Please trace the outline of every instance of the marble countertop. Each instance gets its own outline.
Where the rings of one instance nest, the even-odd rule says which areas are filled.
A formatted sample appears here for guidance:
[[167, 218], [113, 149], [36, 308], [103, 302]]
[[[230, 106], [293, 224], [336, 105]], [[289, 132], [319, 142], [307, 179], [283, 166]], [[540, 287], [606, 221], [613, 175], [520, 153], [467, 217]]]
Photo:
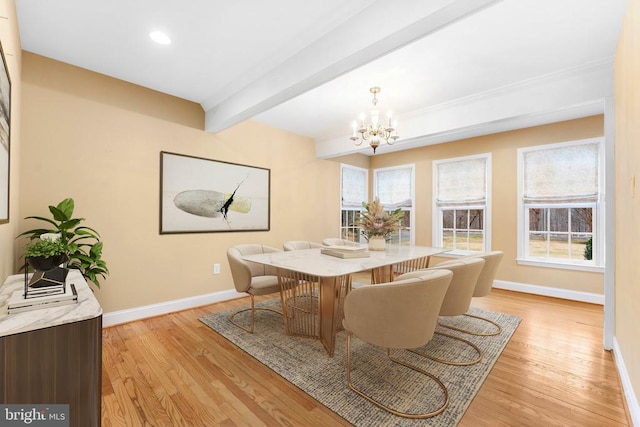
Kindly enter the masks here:
[[102, 309], [82, 275], [78, 270], [70, 270], [66, 280], [67, 286], [74, 283], [78, 296], [78, 303], [11, 314], [7, 314], [7, 301], [14, 291], [24, 289], [24, 274], [13, 275], [8, 277], [5, 282], [0, 288], [0, 337], [81, 321], [99, 317], [102, 313]]
[[320, 248], [277, 252], [243, 256], [243, 259], [320, 277], [332, 277], [355, 273], [414, 259], [446, 252], [443, 248], [387, 244], [385, 251], [369, 251], [370, 256], [365, 258], [350, 258], [344, 259], [322, 254]]

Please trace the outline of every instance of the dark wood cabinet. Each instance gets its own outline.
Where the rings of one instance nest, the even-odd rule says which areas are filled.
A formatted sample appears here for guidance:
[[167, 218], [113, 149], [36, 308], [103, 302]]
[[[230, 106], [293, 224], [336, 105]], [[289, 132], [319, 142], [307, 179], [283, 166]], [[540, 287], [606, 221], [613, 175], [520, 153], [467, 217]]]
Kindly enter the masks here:
[[101, 352], [102, 316], [93, 319], [12, 335], [0, 338], [0, 367], [2, 367], [2, 378], [0, 392], [0, 402], [5, 403], [30, 404], [69, 404], [70, 414], [70, 426], [100, 426], [101, 408]]
[[[11, 404], [69, 404], [69, 426], [87, 427], [101, 425], [102, 339], [102, 312], [86, 283], [83, 283], [84, 297], [90, 300], [81, 301], [73, 306], [66, 306], [11, 315], [0, 316], [0, 403]], [[17, 332], [11, 333], [10, 323], [18, 323]], [[47, 322], [45, 318], [54, 319], [50, 322], [56, 326], [42, 327]], [[28, 322], [31, 318], [37, 329], [28, 329]], [[79, 281], [76, 276], [74, 283], [78, 286]], [[2, 330], [5, 325], [9, 332]], [[61, 315], [56, 317], [58, 311]]]

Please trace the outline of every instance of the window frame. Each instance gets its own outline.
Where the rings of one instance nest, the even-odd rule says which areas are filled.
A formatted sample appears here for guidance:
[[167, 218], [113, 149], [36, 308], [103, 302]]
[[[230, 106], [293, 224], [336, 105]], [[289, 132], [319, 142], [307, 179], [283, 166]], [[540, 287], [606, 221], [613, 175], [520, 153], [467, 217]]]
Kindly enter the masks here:
[[[605, 264], [604, 238], [605, 232], [605, 180], [604, 137], [585, 139], [525, 147], [518, 149], [517, 179], [518, 187], [517, 201], [518, 205], [517, 212], [517, 255], [516, 262], [520, 265], [524, 265], [584, 271], [597, 272], [604, 272]], [[597, 143], [597, 159], [598, 193], [596, 201], [556, 202], [525, 202], [524, 197], [524, 175], [525, 171], [524, 158], [527, 152], [542, 150], [549, 150]], [[529, 208], [552, 208], [565, 209], [591, 207], [593, 216], [592, 231], [592, 260], [576, 260], [548, 257], [537, 257], [529, 255]]]
[[[361, 233], [359, 227], [355, 227], [348, 224], [343, 224], [344, 212], [362, 212], [364, 207], [346, 206], [344, 205], [343, 184], [343, 175], [345, 169], [351, 169], [360, 172], [364, 172], [365, 179], [364, 186], [366, 194], [368, 196], [369, 188], [369, 170], [367, 169], [347, 164], [341, 163], [340, 168], [340, 208], [339, 231], [340, 238], [347, 240], [350, 232], [355, 232], [358, 237], [354, 242], [365, 242], [364, 238]], [[367, 202], [366, 198], [363, 202]]]
[[410, 225], [408, 230], [399, 230], [398, 237], [398, 242], [392, 241], [389, 243], [400, 243], [403, 233], [409, 232], [409, 245], [415, 245], [415, 202], [416, 204], [415, 195], [415, 164], [404, 164], [390, 167], [373, 169], [373, 197], [379, 197], [379, 181], [378, 174], [381, 172], [385, 172], [404, 169], [410, 169], [411, 191], [410, 190], [411, 207], [400, 207], [404, 211], [408, 211], [409, 215]]
[[[581, 234], [586, 235], [590, 235], [592, 239], [592, 246], [597, 246], [598, 242], [597, 234], [594, 230], [597, 223], [598, 215], [596, 202], [589, 203], [526, 203], [523, 212], [525, 217], [524, 224], [530, 224], [529, 217], [529, 213], [530, 209], [563, 209], [569, 210], [580, 208], [588, 208], [592, 209], [592, 232], [577, 232], [571, 231], [571, 215], [568, 216], [567, 227], [567, 231], [560, 231], [550, 230], [548, 226], [545, 231], [537, 231], [541, 234], [547, 235], [549, 240], [551, 235], [567, 235], [567, 241], [570, 246], [572, 240], [572, 236]], [[539, 257], [530, 254], [530, 235], [535, 232], [527, 228], [527, 232], [523, 235], [524, 243], [524, 248], [526, 259], [535, 262], [556, 262], [555, 259], [560, 261], [565, 258], [547, 257]], [[591, 267], [597, 265], [597, 259], [600, 255], [597, 250], [591, 260], [577, 259], [571, 261], [571, 264], [582, 265]], [[571, 251], [568, 249], [567, 254], [570, 256]]]
[[[440, 206], [437, 207], [439, 217], [438, 218], [440, 237], [440, 242], [439, 247], [444, 247], [443, 243], [444, 243], [445, 230], [449, 230], [453, 232], [454, 245], [454, 249], [450, 250], [447, 254], [466, 255], [484, 252], [489, 252], [486, 248], [487, 237], [486, 232], [486, 206], [479, 204], [472, 204], [474, 205]], [[484, 228], [478, 229], [483, 236], [483, 247], [480, 251], [456, 249], [456, 236], [457, 232], [465, 232], [470, 233], [473, 229], [469, 228], [469, 220], [467, 215], [467, 228], [458, 228], [456, 219], [454, 215], [454, 226], [450, 229], [443, 227], [444, 219], [444, 212], [449, 210], [460, 211], [466, 211], [483, 210], [483, 221]]]
[[[433, 186], [432, 193], [432, 227], [432, 245], [435, 247], [444, 247], [443, 242], [444, 235], [443, 218], [445, 210], [483, 210], [483, 247], [482, 251], [462, 250], [454, 248], [445, 253], [448, 255], [461, 256], [474, 254], [491, 251], [491, 216], [491, 201], [492, 197], [491, 193], [492, 187], [491, 181], [492, 169], [492, 153], [481, 153], [479, 154], [435, 160], [432, 163]], [[467, 204], [461, 203], [454, 203], [438, 205], [437, 201], [438, 193], [438, 183], [440, 178], [438, 172], [438, 165], [446, 163], [451, 163], [475, 159], [485, 159], [485, 199], [484, 204], [473, 202]]]

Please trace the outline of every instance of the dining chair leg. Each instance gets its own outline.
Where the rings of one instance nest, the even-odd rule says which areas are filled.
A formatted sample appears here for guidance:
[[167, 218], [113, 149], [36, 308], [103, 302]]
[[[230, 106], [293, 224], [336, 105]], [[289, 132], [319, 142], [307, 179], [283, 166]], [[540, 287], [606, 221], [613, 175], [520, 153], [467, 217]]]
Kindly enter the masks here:
[[439, 358], [429, 354], [419, 351], [415, 349], [408, 350], [413, 353], [437, 362], [449, 365], [456, 366], [469, 366], [478, 363], [482, 360], [483, 354], [481, 349], [470, 341], [448, 334], [443, 333], [439, 332], [433, 332], [435, 334], [449, 338], [458, 341], [462, 342], [467, 345], [474, 349], [477, 354], [476, 360], [468, 361], [460, 361], [450, 360]]
[[497, 330], [493, 332], [477, 332], [465, 329], [455, 327], [443, 324], [438, 321], [438, 325], [443, 327], [449, 329], [475, 336], [493, 336], [501, 334], [502, 330], [501, 325], [490, 319], [483, 317], [475, 315], [467, 314], [463, 314], [465, 316], [485, 321], [495, 326]]
[[[348, 387], [353, 391], [373, 404], [386, 411], [395, 415], [412, 419], [423, 419], [435, 416], [443, 412], [449, 403], [449, 397], [447, 388], [441, 380], [435, 376], [418, 367], [402, 361], [391, 356], [390, 349], [387, 349], [387, 356], [392, 362], [403, 366], [420, 373], [430, 378], [435, 381], [444, 394], [444, 402], [441, 406], [434, 410], [429, 412], [416, 414], [403, 412], [389, 407], [363, 392], [354, 385], [351, 380], [351, 343], [352, 333], [347, 333], [347, 361], [346, 374]], [[392, 389], [390, 393], [394, 392]]]
[[[250, 294], [251, 302], [251, 307], [249, 308], [240, 310], [230, 315], [229, 318], [230, 322], [241, 329], [249, 333], [254, 333], [255, 317], [255, 311], [257, 310], [270, 311], [275, 313], [281, 316], [284, 314], [274, 309], [268, 308], [255, 308], [254, 296]], [[249, 327], [242, 325], [235, 320], [235, 316], [241, 313], [251, 310], [250, 323]]]

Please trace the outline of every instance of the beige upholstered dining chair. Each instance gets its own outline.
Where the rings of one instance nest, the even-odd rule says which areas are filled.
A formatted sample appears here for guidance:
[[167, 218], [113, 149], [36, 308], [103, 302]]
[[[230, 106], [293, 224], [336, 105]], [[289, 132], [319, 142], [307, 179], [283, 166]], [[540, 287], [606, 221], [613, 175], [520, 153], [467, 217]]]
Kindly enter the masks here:
[[[421, 276], [384, 284], [369, 285], [354, 289], [347, 295], [344, 304], [344, 316], [343, 325], [347, 333], [347, 358], [346, 375], [349, 388], [375, 405], [393, 414], [409, 418], [428, 418], [443, 412], [449, 401], [447, 388], [437, 377], [418, 367], [392, 357], [391, 349], [410, 349], [425, 345], [432, 339], [441, 305], [452, 277], [452, 272], [443, 269], [422, 272]], [[389, 360], [427, 376], [437, 383], [444, 395], [444, 403], [439, 407], [427, 413], [410, 413], [402, 412], [380, 402], [364, 392], [351, 381], [351, 345], [352, 335], [372, 345], [386, 348]], [[396, 390], [392, 389], [387, 392], [392, 395]]]
[[[282, 313], [272, 309], [266, 308], [255, 308], [254, 296], [259, 295], [265, 295], [280, 292], [280, 287], [276, 273], [275, 268], [257, 263], [246, 261], [241, 257], [248, 255], [276, 252], [281, 250], [272, 247], [259, 244], [243, 244], [228, 248], [227, 255], [236, 291], [249, 294], [251, 301], [251, 308], [238, 311], [234, 313], [230, 316], [230, 320], [233, 324], [250, 333], [254, 333], [255, 315], [255, 310], [261, 310], [272, 311], [282, 316]], [[249, 327], [242, 325], [235, 320], [235, 316], [250, 309], [251, 312], [250, 323]]]
[[325, 238], [322, 243], [325, 246], [358, 246], [358, 243], [348, 240], [340, 238]]
[[[490, 294], [497, 270], [504, 255], [502, 251], [492, 251], [480, 254], [472, 255], [466, 258], [479, 258], [484, 259], [485, 263], [477, 281], [476, 286], [474, 290], [473, 297], [484, 297]], [[490, 336], [499, 335], [502, 331], [501, 325], [487, 318], [466, 313], [466, 316], [482, 320], [495, 326], [496, 330], [492, 332], [477, 332], [465, 329], [454, 328], [457, 330], [471, 335], [484, 336]]]
[[285, 251], [301, 250], [304, 249], [319, 248], [323, 246], [319, 243], [308, 241], [289, 241], [282, 244]]
[[[397, 280], [401, 280], [413, 277], [419, 277], [424, 271], [437, 270], [447, 270], [452, 272], [453, 276], [439, 312], [439, 316], [457, 316], [465, 314], [469, 308], [477, 281], [484, 264], [484, 260], [480, 258], [463, 258], [444, 262], [426, 270], [420, 270], [404, 274], [398, 277]], [[471, 342], [456, 336], [439, 332], [435, 332], [439, 335], [462, 342], [474, 349], [477, 354], [475, 359], [467, 361], [463, 361], [449, 360], [436, 357], [422, 351], [412, 350], [415, 353], [439, 362], [457, 366], [467, 366], [480, 362], [482, 358], [482, 353], [481, 349]], [[443, 327], [453, 329], [442, 323], [438, 324]]]

